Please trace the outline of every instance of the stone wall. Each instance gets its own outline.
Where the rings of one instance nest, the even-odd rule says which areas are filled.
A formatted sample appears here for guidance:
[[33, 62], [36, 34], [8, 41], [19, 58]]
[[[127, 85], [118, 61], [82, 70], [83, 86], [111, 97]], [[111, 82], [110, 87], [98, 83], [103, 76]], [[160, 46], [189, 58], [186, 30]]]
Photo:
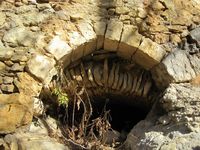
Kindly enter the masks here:
[[[0, 119], [0, 133], [13, 133], [17, 128], [31, 123], [33, 114], [33, 101], [39, 97], [42, 87], [48, 86], [53, 76], [58, 74], [56, 67], [60, 63], [64, 68], [85, 56], [101, 49], [115, 53], [120, 57], [136, 63], [145, 69], [151, 71], [154, 80], [158, 88], [173, 90], [173, 83], [177, 84], [176, 88], [180, 92], [185, 90], [179, 83], [189, 84], [192, 79], [198, 76], [200, 71], [200, 60], [199, 56], [200, 40], [200, 6], [198, 0], [182, 1], [184, 0], [154, 0], [150, 1], [132, 0], [76, 0], [68, 2], [55, 2], [53, 1], [41, 3], [33, 0], [6, 0], [0, 2], [0, 88]], [[180, 102], [174, 102], [179, 98], [167, 99], [161, 100], [161, 106], [167, 113], [170, 119], [174, 120], [186, 117], [193, 118], [193, 108], [198, 110], [199, 106], [189, 102], [189, 93], [193, 91], [193, 85], [186, 87], [188, 95], [181, 95]], [[184, 109], [176, 111], [178, 104], [184, 105]], [[200, 98], [194, 95], [194, 100], [197, 104]], [[199, 115], [197, 112], [197, 119], [192, 121], [199, 123]], [[178, 123], [173, 121], [169, 123], [175, 124]], [[198, 80], [196, 85], [199, 86]], [[187, 108], [192, 110], [189, 112]]]

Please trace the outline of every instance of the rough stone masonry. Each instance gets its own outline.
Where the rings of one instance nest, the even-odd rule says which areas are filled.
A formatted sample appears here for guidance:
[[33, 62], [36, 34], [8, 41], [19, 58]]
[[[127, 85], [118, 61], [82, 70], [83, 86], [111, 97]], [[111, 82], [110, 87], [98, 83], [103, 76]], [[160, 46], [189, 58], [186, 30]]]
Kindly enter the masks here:
[[[199, 79], [200, 73], [200, 4], [199, 0], [126, 0], [75, 0], [68, 2], [25, 0], [5, 0], [0, 2], [0, 117], [0, 132], [2, 135], [0, 141], [0, 148], [9, 149], [33, 149], [40, 146], [42, 150], [57, 149], [67, 149], [69, 148], [50, 137], [46, 131], [41, 132], [32, 129], [32, 120], [33, 116], [38, 114], [41, 105], [37, 105], [39, 100], [39, 95], [43, 87], [47, 87], [51, 81], [53, 76], [58, 74], [56, 67], [57, 64], [63, 64], [63, 68], [65, 68], [86, 56], [102, 49], [128, 61], [134, 62], [142, 68], [150, 72], [157, 87], [161, 91], [161, 95], [154, 105], [145, 120], [139, 122], [130, 132], [124, 144], [121, 149], [158, 149], [162, 150], [173, 149], [184, 150], [200, 148], [200, 83]], [[18, 132], [19, 130], [26, 131], [26, 133]], [[44, 147], [47, 142], [50, 147]], [[97, 80], [102, 78], [96, 77]]]

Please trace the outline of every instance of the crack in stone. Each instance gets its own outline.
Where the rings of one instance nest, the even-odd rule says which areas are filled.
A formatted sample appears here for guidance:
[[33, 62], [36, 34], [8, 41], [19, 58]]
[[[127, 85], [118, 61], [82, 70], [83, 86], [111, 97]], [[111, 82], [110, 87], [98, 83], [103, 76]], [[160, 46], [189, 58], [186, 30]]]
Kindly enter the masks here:
[[138, 50], [143, 41], [143, 36], [140, 40], [140, 41], [139, 45], [131, 56], [131, 60], [134, 60], [133, 56], [134, 58], [134, 56]]
[[120, 38], [118, 42], [117, 51], [119, 50], [119, 46], [121, 41], [124, 29], [124, 25], [123, 25], [121, 33]]

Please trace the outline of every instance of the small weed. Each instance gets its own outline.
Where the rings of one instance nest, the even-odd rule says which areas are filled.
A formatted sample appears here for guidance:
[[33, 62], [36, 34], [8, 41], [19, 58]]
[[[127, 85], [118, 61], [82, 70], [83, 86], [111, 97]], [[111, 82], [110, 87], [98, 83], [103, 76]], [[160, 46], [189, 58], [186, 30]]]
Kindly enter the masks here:
[[52, 94], [56, 95], [57, 97], [58, 102], [59, 106], [63, 105], [64, 106], [67, 108], [69, 103], [69, 99], [67, 93], [65, 93], [59, 88], [55, 88], [52, 92]]

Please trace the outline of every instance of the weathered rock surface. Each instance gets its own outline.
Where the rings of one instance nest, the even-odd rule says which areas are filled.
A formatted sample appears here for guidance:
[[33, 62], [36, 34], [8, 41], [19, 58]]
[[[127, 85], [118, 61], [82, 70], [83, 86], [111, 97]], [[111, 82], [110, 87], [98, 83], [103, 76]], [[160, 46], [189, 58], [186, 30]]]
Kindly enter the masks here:
[[[199, 141], [199, 136], [200, 132], [195, 132], [187, 134], [183, 134], [179, 132], [176, 131], [169, 133], [166, 135], [162, 132], [156, 131], [152, 130], [154, 131], [146, 131], [145, 135], [141, 137], [139, 137], [139, 139], [135, 136], [130, 134], [128, 138], [130, 138], [129, 141], [127, 139], [127, 147], [122, 147], [125, 149], [136, 149], [134, 150], [147, 149], [152, 150], [157, 149], [166, 150], [170, 149], [185, 150], [189, 150], [198, 149], [199, 147], [200, 142]], [[136, 141], [138, 142], [135, 142]]]
[[62, 136], [61, 132], [57, 124], [57, 121], [54, 119], [48, 116], [49, 117], [41, 119], [39, 118], [34, 120], [29, 127], [26, 132], [22, 131], [17, 132], [13, 134], [8, 134], [3, 138], [0, 139], [0, 146], [5, 149], [8, 150], [9, 150], [9, 148], [13, 149], [32, 150], [37, 150], [35, 149], [44, 150], [56, 150], [54, 149], [63, 150], [68, 150], [70, 149], [68, 145], [61, 143], [57, 140], [49, 136], [55, 136], [53, 137], [61, 138]]
[[198, 87], [195, 87], [190, 84], [170, 84], [170, 85], [166, 90], [162, 100], [161, 101], [162, 105], [164, 108], [168, 113], [169, 118], [176, 122], [176, 123], [181, 122], [185, 122], [193, 124], [200, 121], [200, 114], [198, 111], [200, 98], [199, 97], [200, 89], [199, 85]]
[[[175, 149], [179, 150], [184, 149], [192, 149], [199, 148], [200, 143], [199, 139], [200, 131], [199, 124], [200, 118], [199, 120], [200, 115], [197, 110], [199, 107], [199, 93], [200, 87], [195, 87], [190, 84], [186, 83], [187, 84], [171, 84], [166, 90], [162, 99], [156, 107], [154, 107], [145, 120], [138, 123], [132, 130], [129, 134], [125, 143], [125, 148], [136, 149]], [[155, 112], [162, 111], [160, 105], [167, 111], [167, 115], [163, 115]]]
[[61, 150], [69, 150], [69, 147], [62, 144], [58, 142], [54, 139], [49, 137], [50, 136], [45, 136], [41, 134], [25, 133], [20, 133], [12, 135], [7, 135], [2, 142], [1, 148], [2, 147], [7, 150], [10, 146], [11, 149], [31, 150], [56, 150], [54, 149]]
[[186, 52], [182, 50], [175, 50], [175, 51], [171, 53], [157, 66], [153, 69], [154, 78], [158, 85], [166, 87], [169, 83], [173, 82], [178, 83], [183, 82], [187, 82], [191, 80], [195, 77], [200, 73], [200, 60], [198, 55], [190, 55]]

